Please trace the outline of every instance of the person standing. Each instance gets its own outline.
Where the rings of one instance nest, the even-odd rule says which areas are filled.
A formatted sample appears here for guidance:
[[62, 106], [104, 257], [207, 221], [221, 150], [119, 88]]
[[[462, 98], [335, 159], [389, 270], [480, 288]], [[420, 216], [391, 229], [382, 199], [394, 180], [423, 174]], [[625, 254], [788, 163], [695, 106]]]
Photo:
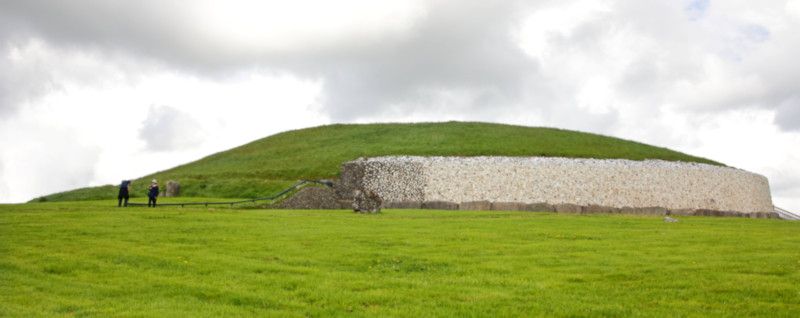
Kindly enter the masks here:
[[132, 180], [123, 180], [121, 183], [118, 196], [119, 202], [117, 207], [121, 207], [123, 199], [124, 199], [124, 207], [127, 207], [128, 202], [129, 198], [129, 191], [131, 186]]
[[148, 207], [151, 207], [151, 203], [152, 203], [152, 207], [155, 207], [158, 194], [159, 194], [159, 188], [157, 184], [157, 180], [153, 179], [151, 184], [149, 188], [148, 195], [149, 198], [148, 203]]

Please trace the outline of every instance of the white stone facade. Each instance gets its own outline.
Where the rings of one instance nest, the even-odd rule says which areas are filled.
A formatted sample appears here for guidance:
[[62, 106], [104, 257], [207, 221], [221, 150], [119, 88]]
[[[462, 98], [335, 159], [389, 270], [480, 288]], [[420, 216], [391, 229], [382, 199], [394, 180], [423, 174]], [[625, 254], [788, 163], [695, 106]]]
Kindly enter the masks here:
[[[742, 170], [705, 164], [655, 160], [637, 161], [618, 159], [581, 159], [534, 157], [426, 157], [400, 156], [362, 159], [346, 163], [351, 167], [361, 167], [363, 189], [377, 193], [385, 201], [444, 201], [457, 203], [479, 201], [562, 204], [569, 203], [583, 206], [596, 205], [621, 208], [663, 207], [669, 209], [706, 209], [720, 211], [735, 211], [744, 213], [771, 212], [773, 208], [768, 182], [763, 176]], [[343, 166], [342, 178], [348, 173]]]

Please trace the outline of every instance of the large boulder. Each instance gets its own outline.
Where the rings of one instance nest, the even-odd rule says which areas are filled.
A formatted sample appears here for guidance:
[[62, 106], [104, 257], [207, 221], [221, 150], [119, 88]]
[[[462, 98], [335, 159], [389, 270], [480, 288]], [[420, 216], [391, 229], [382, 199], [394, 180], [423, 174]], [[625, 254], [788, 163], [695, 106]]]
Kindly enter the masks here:
[[678, 223], [679, 221], [679, 220], [669, 217], [664, 217], [663, 220], [665, 222], [674, 223]]
[[379, 213], [381, 210], [382, 200], [374, 191], [369, 191], [353, 190], [353, 206], [354, 212], [359, 213]]
[[170, 180], [166, 182], [165, 198], [166, 197], [175, 197], [179, 196], [180, 192], [180, 183], [176, 181]]

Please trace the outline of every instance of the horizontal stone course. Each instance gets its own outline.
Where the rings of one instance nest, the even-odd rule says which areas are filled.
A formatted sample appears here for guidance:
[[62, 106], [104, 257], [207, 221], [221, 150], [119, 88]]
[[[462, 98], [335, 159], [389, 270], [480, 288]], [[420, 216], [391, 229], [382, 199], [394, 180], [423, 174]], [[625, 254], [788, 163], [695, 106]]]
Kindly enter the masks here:
[[713, 215], [712, 211], [727, 211], [726, 216], [740, 213], [744, 216], [759, 212], [767, 217], [773, 210], [767, 179], [760, 175], [737, 169], [705, 164], [654, 160], [636, 161], [620, 159], [580, 159], [533, 157], [428, 157], [401, 156], [362, 159], [342, 164], [340, 198], [347, 199], [347, 192], [356, 189], [376, 191], [385, 202], [422, 202], [423, 209], [427, 202], [449, 202], [448, 209], [470, 209], [481, 201], [491, 203], [487, 209], [518, 211], [531, 211], [530, 204], [546, 204], [532, 210], [552, 206], [552, 211], [563, 213], [626, 213], [650, 215]]
[[583, 207], [582, 208], [581, 212], [585, 214], [602, 213], [620, 213], [620, 208], [611, 207], [591, 204], [590, 205]]
[[532, 204], [527, 204], [526, 211], [535, 212], [555, 212], [555, 208], [553, 205], [545, 203], [530, 203]]
[[462, 202], [459, 207], [460, 210], [471, 211], [486, 211], [491, 210], [491, 202], [487, 201], [471, 201], [469, 202]]
[[393, 201], [391, 202], [384, 202], [383, 204], [383, 208], [388, 209], [421, 209], [422, 205], [422, 202], [418, 201]]
[[447, 210], [459, 210], [459, 204], [454, 202], [440, 201], [423, 201], [421, 207], [422, 209], [426, 209]]
[[562, 203], [564, 204], [555, 204], [554, 206], [555, 212], [560, 213], [581, 213], [582, 211], [582, 207], [578, 205], [574, 204], [566, 203]]
[[520, 202], [493, 202], [491, 206], [491, 210], [498, 211], [527, 211], [527, 204]]

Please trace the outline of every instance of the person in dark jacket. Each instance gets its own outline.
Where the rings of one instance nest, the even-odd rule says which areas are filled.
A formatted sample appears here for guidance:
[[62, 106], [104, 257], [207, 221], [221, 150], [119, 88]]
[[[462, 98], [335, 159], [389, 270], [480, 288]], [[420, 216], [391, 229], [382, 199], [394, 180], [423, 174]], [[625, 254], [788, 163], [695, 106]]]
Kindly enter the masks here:
[[121, 207], [123, 199], [124, 199], [124, 205], [126, 208], [128, 203], [129, 197], [129, 191], [131, 186], [132, 180], [123, 180], [121, 183], [118, 196], [119, 202], [117, 207]]
[[158, 194], [159, 194], [159, 188], [157, 184], [157, 180], [153, 179], [151, 184], [149, 188], [148, 195], [149, 198], [148, 203], [148, 207], [151, 207], [151, 203], [152, 203], [152, 207], [155, 207]]

